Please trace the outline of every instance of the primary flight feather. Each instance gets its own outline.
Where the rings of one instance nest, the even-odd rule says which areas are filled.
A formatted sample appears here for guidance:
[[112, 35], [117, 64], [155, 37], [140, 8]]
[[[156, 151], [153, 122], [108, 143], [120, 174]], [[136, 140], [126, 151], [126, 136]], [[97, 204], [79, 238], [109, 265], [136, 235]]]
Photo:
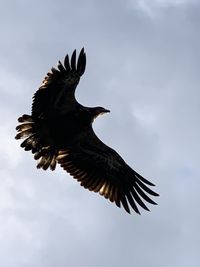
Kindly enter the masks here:
[[79, 82], [81, 76], [84, 74], [86, 65], [86, 55], [83, 48], [76, 60], [76, 51], [75, 49], [70, 59], [68, 55], [64, 58], [64, 65], [59, 60], [57, 69], [53, 68], [48, 72], [41, 85], [34, 95], [31, 115], [23, 115], [17, 120], [21, 123], [15, 128], [18, 132], [16, 139], [25, 139], [20, 145], [27, 151], [32, 151], [34, 158], [38, 161], [37, 168], [48, 169], [55, 170], [57, 163], [72, 176], [79, 181], [81, 185], [90, 190], [101, 194], [119, 207], [122, 205], [127, 212], [130, 213], [130, 206], [136, 213], [140, 214], [138, 205], [144, 209], [149, 210], [145, 203], [156, 204], [150, 197], [159, 195], [149, 188], [154, 185], [140, 175], [129, 166], [126, 163], [117, 152], [103, 143], [96, 135], [93, 130], [92, 125], [94, 119], [99, 115], [110, 111], [102, 107], [86, 107], [77, 102], [75, 98], [75, 90]]

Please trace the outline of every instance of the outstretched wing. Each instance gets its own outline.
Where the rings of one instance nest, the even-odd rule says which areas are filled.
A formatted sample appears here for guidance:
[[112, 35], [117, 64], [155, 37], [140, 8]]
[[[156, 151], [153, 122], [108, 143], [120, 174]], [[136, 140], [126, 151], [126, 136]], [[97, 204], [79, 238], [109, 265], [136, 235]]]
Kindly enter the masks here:
[[143, 200], [152, 204], [157, 204], [147, 195], [158, 196], [158, 194], [151, 190], [148, 186], [153, 186], [153, 184], [144, 178], [128, 166], [118, 153], [106, 145], [95, 135], [95, 134], [91, 127], [90, 129], [80, 136], [80, 140], [78, 145], [70, 149], [66, 149], [60, 150], [57, 159], [58, 163], [70, 174], [81, 183], [81, 185], [90, 190], [99, 193], [112, 202], [115, 202], [119, 208], [122, 204], [125, 210], [130, 213], [130, 205], [136, 213], [140, 214], [137, 204], [146, 210], [149, 210]]
[[76, 59], [76, 49], [73, 53], [70, 60], [67, 54], [64, 61], [64, 66], [59, 60], [58, 64], [57, 69], [53, 68], [51, 70], [44, 79], [40, 87], [33, 96], [32, 113], [33, 118], [45, 118], [53, 116], [56, 116], [56, 114], [63, 115], [73, 110], [77, 103], [74, 95], [76, 87], [79, 81], [85, 70], [86, 64], [86, 55], [83, 47], [79, 55], [77, 62]]

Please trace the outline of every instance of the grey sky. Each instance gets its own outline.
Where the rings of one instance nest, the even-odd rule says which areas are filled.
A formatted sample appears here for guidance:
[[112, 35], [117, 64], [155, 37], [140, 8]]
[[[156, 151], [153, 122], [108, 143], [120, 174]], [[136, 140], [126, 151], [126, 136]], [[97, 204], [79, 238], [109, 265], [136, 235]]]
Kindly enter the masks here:
[[[200, 257], [199, 253], [200, 239], [199, 227], [200, 219], [199, 204], [200, 173], [199, 169], [200, 149], [199, 103], [200, 67], [200, 2], [193, 0], [139, 0], [99, 1], [95, 0], [51, 1], [28, 1], [22, 0], [14, 1], [2, 0], [0, 12], [0, 30], [1, 34], [0, 51], [0, 67], [1, 77], [0, 86], [1, 116], [0, 135], [1, 139], [0, 178], [0, 267], [54, 267], [75, 266], [90, 267], [94, 266], [185, 267], [200, 267]], [[100, 117], [95, 123], [94, 127], [99, 137], [106, 143], [118, 151], [133, 168], [156, 184], [155, 190], [161, 195], [157, 200], [159, 205], [151, 208], [151, 213], [144, 212], [139, 216], [134, 214], [129, 215], [97, 194], [85, 190], [61, 169], [57, 168], [55, 172], [36, 170], [36, 164], [31, 154], [22, 150], [14, 137], [17, 117], [24, 113], [30, 113], [32, 95], [38, 87], [46, 72], [67, 54], [72, 52], [75, 47], [79, 50], [84, 46], [87, 54], [87, 66], [86, 71], [77, 88], [77, 98], [82, 104], [90, 106], [100, 105], [112, 110], [109, 115]]]

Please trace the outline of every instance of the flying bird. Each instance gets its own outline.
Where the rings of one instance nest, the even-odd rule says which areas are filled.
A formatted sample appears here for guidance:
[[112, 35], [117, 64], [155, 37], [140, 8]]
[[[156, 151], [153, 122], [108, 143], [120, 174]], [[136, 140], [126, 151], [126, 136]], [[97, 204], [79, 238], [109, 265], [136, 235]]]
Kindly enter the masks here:
[[31, 115], [25, 114], [18, 118], [19, 125], [15, 128], [18, 132], [15, 139], [25, 139], [20, 146], [27, 151], [31, 151], [34, 155], [34, 159], [38, 161], [37, 168], [48, 169], [55, 170], [57, 163], [79, 182], [85, 188], [98, 193], [113, 202], [119, 207], [123, 206], [128, 213], [133, 209], [136, 213], [140, 214], [138, 205], [144, 209], [149, 210], [145, 203], [156, 204], [149, 196], [159, 196], [150, 187], [154, 185], [131, 168], [116, 151], [105, 144], [97, 137], [92, 127], [93, 121], [100, 115], [111, 111], [102, 107], [86, 107], [77, 102], [75, 95], [75, 91], [81, 76], [84, 74], [86, 66], [86, 55], [83, 47], [77, 59], [75, 49], [70, 59], [67, 54], [64, 60], [64, 63], [58, 62], [57, 68], [53, 68], [48, 72], [41, 85], [34, 95], [33, 99]]

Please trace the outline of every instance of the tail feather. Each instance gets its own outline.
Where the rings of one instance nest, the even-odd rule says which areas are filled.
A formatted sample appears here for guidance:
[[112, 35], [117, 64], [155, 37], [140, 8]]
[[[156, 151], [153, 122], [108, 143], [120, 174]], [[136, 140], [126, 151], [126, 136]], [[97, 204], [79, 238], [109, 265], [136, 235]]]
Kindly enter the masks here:
[[32, 127], [32, 123], [25, 123], [18, 125], [16, 128], [17, 131], [19, 132], [31, 129]]
[[36, 149], [36, 151], [39, 146], [39, 141], [37, 137], [36, 138], [36, 134], [32, 134], [34, 135], [31, 135], [21, 143], [21, 147], [24, 148], [30, 147], [32, 149], [27, 149], [29, 150]]
[[22, 116], [18, 118], [18, 122], [22, 123], [23, 122], [32, 122], [33, 124], [33, 121], [32, 116], [26, 114], [22, 115]]
[[16, 136], [14, 137], [17, 139], [26, 139], [21, 143], [21, 147], [26, 151], [30, 151], [34, 154], [34, 158], [38, 161], [37, 168], [41, 168], [46, 171], [49, 167], [51, 170], [55, 170], [56, 166], [56, 150], [51, 147], [50, 144], [48, 147], [47, 145], [42, 143], [41, 136], [41, 130], [38, 124], [33, 120], [32, 116], [25, 114], [20, 117], [19, 116], [18, 122], [22, 123], [20, 124], [16, 127], [17, 132], [18, 132]]
[[32, 129], [31, 128], [28, 130], [22, 131], [18, 133], [15, 137], [16, 139], [20, 139], [28, 137], [32, 134]]

